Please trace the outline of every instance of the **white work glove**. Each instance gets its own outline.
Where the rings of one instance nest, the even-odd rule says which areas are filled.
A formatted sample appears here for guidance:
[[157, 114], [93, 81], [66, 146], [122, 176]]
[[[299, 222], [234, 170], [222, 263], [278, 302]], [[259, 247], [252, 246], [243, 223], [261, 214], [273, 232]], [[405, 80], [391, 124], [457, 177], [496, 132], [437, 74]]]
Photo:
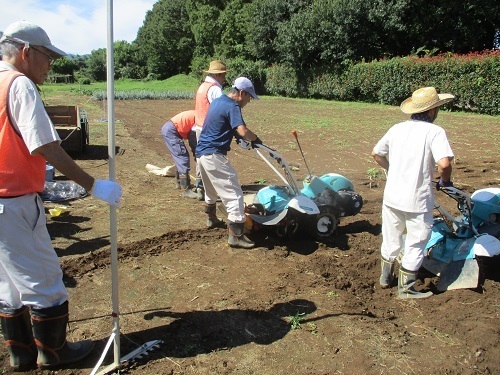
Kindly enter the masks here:
[[117, 183], [113, 181], [105, 180], [100, 180], [96, 179], [92, 188], [89, 193], [97, 199], [103, 200], [113, 206], [118, 208], [120, 200], [122, 196], [122, 187]]

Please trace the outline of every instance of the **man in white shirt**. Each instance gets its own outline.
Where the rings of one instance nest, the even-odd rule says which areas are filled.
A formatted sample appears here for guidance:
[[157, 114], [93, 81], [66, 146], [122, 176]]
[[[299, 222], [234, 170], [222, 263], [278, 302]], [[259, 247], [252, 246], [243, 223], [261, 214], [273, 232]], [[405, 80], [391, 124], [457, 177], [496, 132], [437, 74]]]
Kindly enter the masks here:
[[[452, 94], [438, 94], [434, 87], [425, 87], [417, 90], [401, 104], [400, 108], [404, 113], [411, 114], [410, 120], [392, 126], [374, 147], [372, 154], [376, 162], [388, 172], [382, 207], [382, 232], [383, 240], [381, 248], [381, 271], [380, 284], [382, 288], [390, 288], [394, 275], [394, 261], [403, 249], [403, 255], [398, 280], [398, 298], [424, 298], [432, 296], [432, 292], [419, 292], [414, 287], [418, 271], [423, 261], [425, 246], [430, 237], [433, 223], [433, 212], [434, 196], [432, 183], [436, 163], [440, 178], [438, 186], [451, 186], [451, 176], [452, 168], [450, 163], [454, 156], [444, 130], [433, 123], [437, 116], [440, 106], [454, 99]], [[407, 235], [403, 241], [403, 233], [406, 228]]]
[[39, 195], [43, 191], [45, 179], [45, 166], [47, 161], [64, 175], [82, 186], [95, 198], [102, 200], [117, 207], [122, 195], [122, 187], [114, 181], [96, 179], [79, 167], [60, 145], [60, 139], [45, 109], [37, 87], [43, 83], [54, 60], [66, 54], [54, 46], [44, 30], [38, 26], [25, 21], [17, 21], [8, 26], [0, 39], [0, 50], [2, 57], [0, 64], [0, 321], [5, 342], [10, 354], [10, 365], [14, 371], [26, 371], [37, 367], [55, 367], [78, 361], [89, 354], [95, 344], [90, 339], [72, 343], [66, 340], [66, 328], [68, 321], [68, 295], [62, 279], [63, 274], [46, 225], [44, 207]]

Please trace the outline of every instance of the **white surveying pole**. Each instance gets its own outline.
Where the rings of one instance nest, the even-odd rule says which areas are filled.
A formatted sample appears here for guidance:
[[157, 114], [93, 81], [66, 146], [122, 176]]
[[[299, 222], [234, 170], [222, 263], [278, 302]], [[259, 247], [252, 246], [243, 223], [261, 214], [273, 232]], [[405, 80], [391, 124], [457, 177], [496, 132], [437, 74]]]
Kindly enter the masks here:
[[[114, 343], [114, 362], [108, 366], [98, 374], [106, 374], [120, 367], [120, 336], [119, 313], [118, 276], [117, 235], [117, 214], [116, 207], [110, 205], [110, 240], [111, 262], [112, 290], [112, 306], [113, 328], [112, 333], [98, 362], [91, 373], [91, 375], [96, 374], [106, 355], [112, 342]], [[113, 29], [113, 0], [107, 0], [107, 102], [108, 145], [109, 180], [115, 181], [115, 130], [114, 107], [114, 52]]]
[[[116, 152], [115, 143], [115, 123], [114, 100], [114, 47], [113, 24], [113, 0], [108, 0], [107, 5], [107, 11], [108, 17], [107, 26], [107, 87], [108, 131], [108, 151], [109, 179], [115, 182], [115, 156]], [[116, 207], [110, 205], [110, 237], [111, 259], [112, 287], [112, 309], [113, 323], [114, 345], [114, 365], [119, 368], [120, 362], [120, 336], [119, 313], [118, 273], [117, 240], [117, 214]]]

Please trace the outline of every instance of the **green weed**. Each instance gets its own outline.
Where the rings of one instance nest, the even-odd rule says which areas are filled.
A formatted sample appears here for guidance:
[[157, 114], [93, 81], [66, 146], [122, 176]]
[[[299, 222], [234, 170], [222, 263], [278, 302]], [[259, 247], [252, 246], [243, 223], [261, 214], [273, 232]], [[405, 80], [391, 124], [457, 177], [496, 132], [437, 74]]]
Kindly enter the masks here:
[[381, 179], [385, 175], [385, 171], [379, 168], [369, 168], [366, 173], [366, 175], [369, 179], [370, 181], [369, 185], [370, 189], [374, 186], [378, 187]]
[[301, 329], [301, 321], [305, 315], [305, 313], [302, 313], [298, 312], [292, 317], [291, 317], [290, 321], [289, 325], [290, 323], [291, 330]]
[[450, 345], [454, 345], [454, 343], [450, 335], [446, 333], [441, 333], [437, 328], [434, 330], [434, 334], [442, 341], [443, 341], [447, 342]]
[[227, 302], [224, 300], [220, 301], [219, 301], [215, 303], [215, 306], [219, 308], [225, 307]]
[[374, 179], [379, 178], [381, 176], [381, 172], [380, 169], [376, 168], [371, 168], [367, 170], [366, 174], [369, 178]]
[[318, 333], [317, 326], [315, 323], [311, 322], [309, 322], [308, 324], [307, 322], [308, 330], [311, 334], [316, 335]]
[[349, 143], [343, 140], [338, 140], [334, 143], [339, 147], [336, 147], [340, 150], [343, 150], [349, 147], [350, 145]]

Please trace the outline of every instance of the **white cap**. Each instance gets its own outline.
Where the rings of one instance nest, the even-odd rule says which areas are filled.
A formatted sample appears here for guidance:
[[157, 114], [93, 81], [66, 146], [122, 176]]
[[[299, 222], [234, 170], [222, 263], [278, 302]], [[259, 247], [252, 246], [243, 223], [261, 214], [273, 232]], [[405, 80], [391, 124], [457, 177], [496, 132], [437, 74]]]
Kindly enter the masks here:
[[252, 83], [248, 78], [244, 77], [239, 77], [233, 82], [232, 87], [234, 88], [248, 92], [254, 99], [259, 99], [255, 92], [255, 91], [254, 87]]
[[16, 21], [8, 26], [4, 31], [2, 36], [0, 39], [0, 43], [7, 41], [11, 41], [21, 43], [27, 43], [36, 46], [42, 46], [51, 51], [57, 57], [66, 56], [65, 52], [59, 49], [52, 44], [46, 32], [41, 27], [26, 21]]

